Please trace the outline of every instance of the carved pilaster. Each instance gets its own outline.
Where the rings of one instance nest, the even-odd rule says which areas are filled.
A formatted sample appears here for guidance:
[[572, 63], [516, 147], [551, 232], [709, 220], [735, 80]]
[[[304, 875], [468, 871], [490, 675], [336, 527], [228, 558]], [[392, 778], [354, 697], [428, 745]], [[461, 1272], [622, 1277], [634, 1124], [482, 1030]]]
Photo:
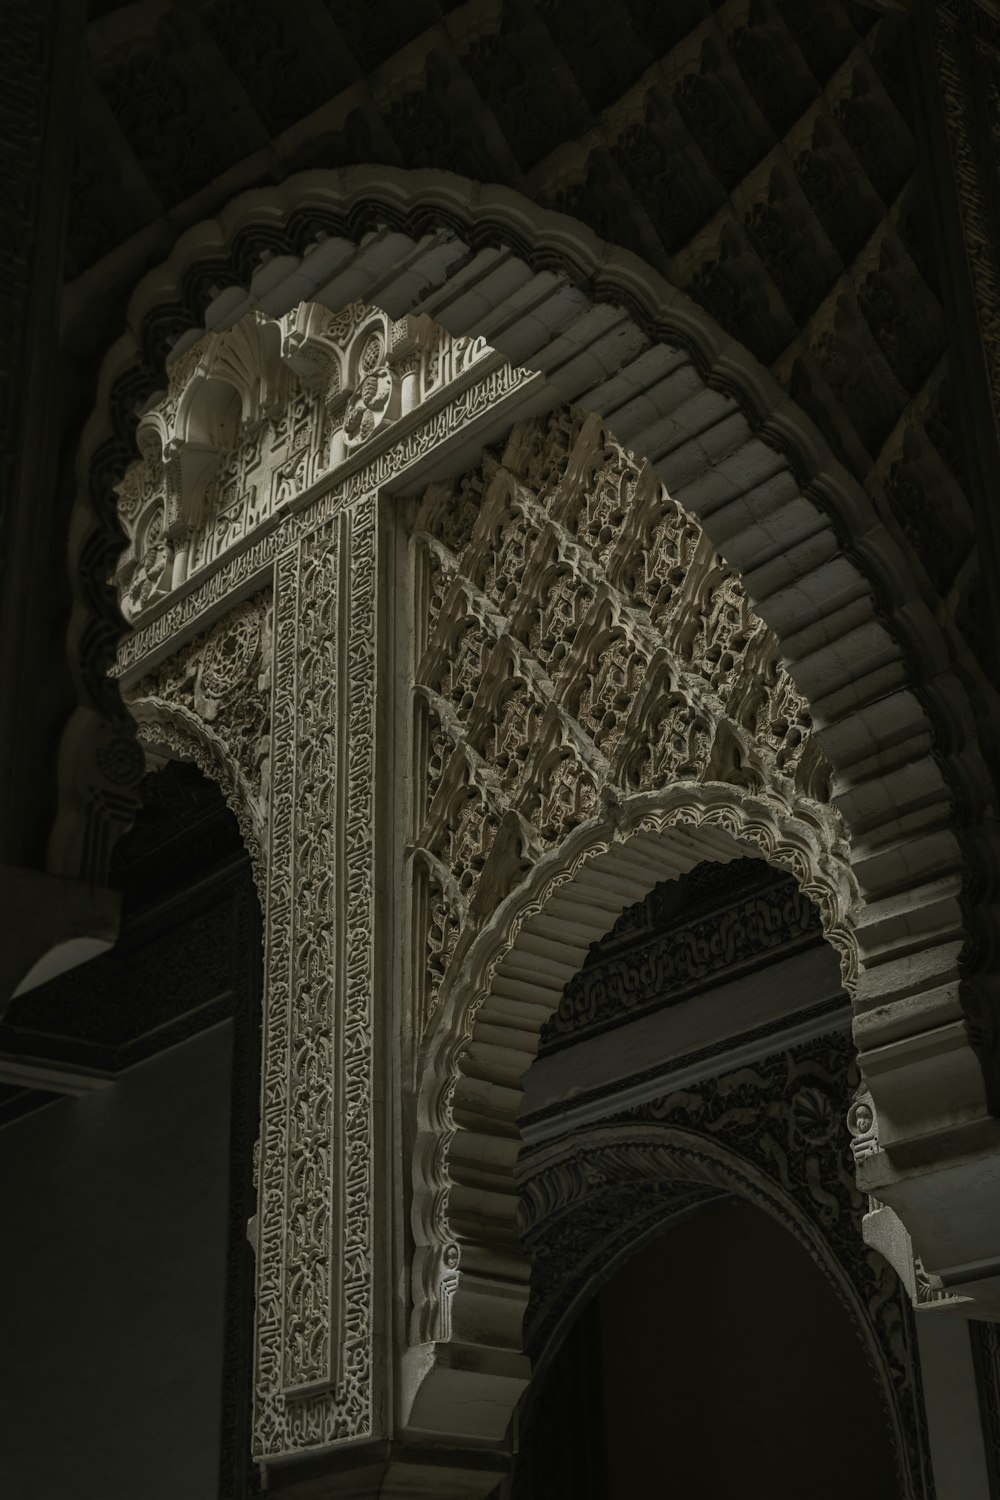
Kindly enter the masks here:
[[261, 1458], [372, 1433], [372, 1309], [373, 1295], [372, 1082], [376, 545], [375, 502], [370, 497], [304, 537], [277, 562], [273, 793], [266, 929], [267, 1006], [264, 1041], [258, 1304], [258, 1405], [254, 1447]]

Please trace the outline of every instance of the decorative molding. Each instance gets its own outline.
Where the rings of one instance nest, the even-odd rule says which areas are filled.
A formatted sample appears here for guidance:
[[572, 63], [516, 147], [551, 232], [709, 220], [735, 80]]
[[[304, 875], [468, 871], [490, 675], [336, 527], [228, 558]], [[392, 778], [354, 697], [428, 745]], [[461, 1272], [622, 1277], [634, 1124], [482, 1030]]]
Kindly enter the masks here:
[[723, 1037], [705, 1047], [671, 1058], [667, 1066], [661, 1061], [633, 1074], [626, 1085], [616, 1079], [601, 1087], [575, 1092], [572, 1107], [560, 1102], [520, 1113], [518, 1121], [523, 1140], [531, 1144], [559, 1132], [561, 1121], [573, 1129], [606, 1112], [612, 1096], [625, 1108], [646, 1099], [656, 1086], [669, 1079], [672, 1087], [680, 1088], [714, 1075], [723, 1056], [740, 1065], [755, 1062], [773, 1049], [773, 1039], [780, 1034], [795, 1046], [836, 1029], [849, 1031], [851, 1022], [850, 1010], [844, 996], [835, 996], [796, 1012], [793, 1018], [783, 1015], [764, 1025]]
[[[186, 270], [242, 256], [233, 285], [210, 304], [209, 319], [220, 328], [236, 319], [265, 281], [246, 287], [252, 245], [267, 246], [267, 306], [288, 309], [306, 293], [322, 297], [336, 274], [375, 292], [397, 314], [419, 303], [459, 336], [476, 336], [489, 326], [491, 343], [520, 366], [531, 365], [566, 399], [584, 398], [607, 415], [620, 440], [654, 460], [657, 473], [745, 579], [788, 661], [790, 677], [812, 708], [817, 739], [834, 769], [833, 799], [861, 849], [855, 872], [869, 905], [859, 939], [866, 961], [866, 1000], [857, 1038], [864, 1051], [895, 1047], [897, 1007], [906, 1003], [903, 925], [919, 925], [931, 970], [950, 986], [953, 954], [969, 935], [960, 897], [963, 869], [995, 864], [993, 833], [975, 811], [961, 842], [957, 824], [991, 799], [968, 694], [939, 691], [949, 651], [910, 577], [904, 554], [808, 420], [789, 403], [772, 377], [695, 305], [630, 254], [610, 247], [564, 215], [542, 212], [506, 189], [486, 189], [449, 175], [351, 169], [299, 175], [276, 188], [246, 194], [178, 245], [171, 261], [136, 290], [134, 327], [189, 328], [190, 316], [157, 323], [155, 309], [176, 304]], [[81, 471], [87, 508], [107, 477], [108, 425], [126, 412], [136, 392], [138, 346], [131, 334], [108, 356], [102, 377], [100, 414], [85, 434]], [[61, 812], [51, 845], [54, 866], [75, 868], [83, 810], [92, 807], [89, 750], [95, 719], [82, 710], [66, 734]], [[995, 1094], [992, 1000], [980, 1004], [969, 1035]], [[978, 997], [967, 983], [949, 989], [948, 1015], [972, 1014]], [[104, 801], [83, 819], [93, 848], [102, 848]], [[893, 897], [904, 888], [924, 915], [904, 918]], [[936, 726], [947, 726], [948, 754], [932, 750]], [[914, 692], [908, 661], [921, 663]], [[976, 953], [992, 953], [986, 930]], [[849, 559], [838, 537], [854, 538]], [[844, 80], [863, 86], [865, 70]], [[511, 277], [525, 290], [510, 295]]]
[[[889, 727], [886, 760], [859, 777], [850, 768], [870, 759], [900, 654], [873, 614], [870, 588], [834, 550], [833, 534], [810, 509], [800, 549], [780, 544], [744, 504], [729, 544], [743, 565], [778, 566], [761, 613], [697, 516], [593, 416], [560, 408], [550, 419], [518, 421], [501, 456], [487, 452], [481, 472], [397, 506], [397, 533], [413, 522], [412, 612], [392, 593], [415, 642], [414, 802], [410, 824], [412, 1027], [423, 1027], [413, 1165], [413, 1342], [477, 1342], [476, 1299], [495, 1302], [505, 1392], [517, 1395], [524, 1263], [516, 1238], [513, 1163], [520, 1078], [563, 985], [624, 905], [698, 862], [755, 853], [794, 876], [841, 957], [848, 986], [862, 985], [884, 926], [895, 936], [895, 911], [868, 912], [858, 888], [880, 856], [886, 778], [911, 763], [908, 698]], [[181, 470], [154, 495], [138, 467], [138, 503], [122, 498], [135, 524], [135, 569], [148, 552], [141, 518], [160, 504], [163, 536], [205, 558], [192, 573], [178, 564], [135, 603], [137, 625], [117, 663], [145, 736], [222, 769], [255, 835], [266, 896], [266, 982], [261, 1132], [255, 1455], [264, 1461], [381, 1434], [386, 1418], [374, 1321], [390, 1269], [376, 1235], [373, 1181], [376, 953], [383, 916], [376, 904], [376, 684], [400, 681], [375, 628], [382, 590], [397, 586], [395, 553], [377, 542], [381, 490], [416, 489], [552, 396], [544, 379], [443, 334], [423, 374], [412, 324], [352, 310], [341, 348], [325, 310], [303, 309], [299, 321], [263, 319], [177, 354], [175, 388], [143, 420], [143, 442]], [[271, 513], [261, 519], [248, 499], [241, 532], [198, 552], [213, 480], [204, 452], [229, 447], [245, 413], [249, 441], [292, 433], [290, 487], [276, 499], [289, 455], [273, 460]], [[705, 433], [726, 428], [727, 495], [764, 492], [801, 522], [799, 492], [781, 459], [750, 436], [731, 402], [685, 385], [699, 414], [676, 438], [691, 476], [706, 476]], [[850, 706], [826, 722], [846, 767], [830, 800], [831, 761], [771, 621], [798, 622], [799, 674], [822, 699], [850, 692]], [[246, 703], [219, 692], [217, 666], [231, 657], [257, 682]], [[918, 770], [920, 812], [937, 832], [937, 775]], [[248, 701], [269, 690], [257, 644], [273, 637], [269, 711]], [[906, 844], [899, 860], [911, 892], [925, 852]], [[274, 628], [248, 623], [271, 588]], [[849, 857], [849, 813], [864, 834], [858, 866]], [[861, 632], [864, 670], [836, 644]], [[261, 746], [270, 725], [270, 796]], [[239, 459], [238, 489], [256, 470]]]
[[270, 527], [262, 522], [257, 531], [243, 534], [228, 553], [218, 552], [210, 566], [170, 594], [164, 592], [158, 610], [154, 604], [120, 645], [113, 674], [127, 683], [151, 666], [178, 640], [205, 626], [217, 616], [221, 607], [267, 580], [275, 559], [306, 529], [321, 526], [361, 496], [379, 491], [390, 480], [398, 481], [449, 445], [466, 437], [484, 417], [494, 418], [510, 399], [516, 402], [538, 379], [529, 372], [482, 359], [475, 368], [482, 378], [457, 392], [454, 399], [438, 410], [436, 400], [416, 412], [417, 422], [399, 425], [392, 435], [399, 440], [385, 450], [373, 441], [374, 454], [364, 450], [364, 463], [347, 463], [339, 486], [326, 471], [288, 496], [290, 514], [272, 517]]
[[[171, 261], [137, 290], [133, 308], [135, 327], [142, 327], [196, 263], [228, 261], [234, 246], [267, 245], [268, 306], [290, 308], [351, 264], [362, 286], [386, 286], [384, 236], [397, 245], [401, 269], [388, 300], [400, 312], [414, 301], [401, 287], [434, 288], [422, 300], [460, 336], [476, 336], [489, 318], [491, 342], [516, 364], [547, 370], [563, 400], [585, 397], [613, 416], [619, 438], [652, 457], [672, 490], [690, 483], [689, 444], [663, 447], [661, 426], [647, 419], [642, 393], [652, 381], [668, 430], [675, 420], [674, 384], [693, 397], [683, 366], [717, 400], [684, 402], [678, 435], [703, 430], [709, 405], [708, 428], [742, 423], [762, 443], [747, 443], [747, 462], [760, 465], [760, 447], [773, 443], [799, 477], [801, 515], [776, 499], [766, 502], [759, 467], [753, 478], [751, 506], [763, 524], [746, 532], [758, 557], [768, 547], [771, 524], [792, 528], [783, 534], [793, 550], [810, 532], [806, 513], [857, 539], [858, 566], [883, 599], [897, 600], [908, 567], [860, 489], [850, 481], [805, 417], [793, 410], [773, 379], [692, 303], [629, 253], [610, 248], [565, 215], [541, 211], [507, 190], [484, 189], [452, 175], [365, 169], [301, 174], [276, 189], [242, 195], [221, 217], [183, 238]], [[131, 335], [109, 355], [102, 378], [101, 412], [127, 411], [135, 399], [138, 346]], [[710, 513], [717, 542], [734, 517], [723, 500], [740, 487], [729, 477], [737, 466], [735, 429], [723, 464], [692, 497], [692, 508]], [[933, 663], [944, 658], [929, 615], [909, 607], [892, 611], [892, 628], [914, 660]], [[533, 289], [524, 304], [516, 297], [508, 311], [495, 303], [508, 274], [476, 281], [476, 295], [467, 295], [468, 257], [519, 267]], [[84, 510], [106, 481], [108, 422], [97, 418], [85, 435], [83, 452]], [[70, 860], [77, 845], [72, 808], [84, 793], [65, 780], [65, 812], [53, 837], [53, 858]], [[211, 304], [210, 319], [223, 326], [252, 303], [252, 289], [236, 298], [234, 287]], [[971, 714], [949, 702], [949, 733], [970, 746], [975, 738]], [[754, 565], [737, 527], [731, 561], [742, 571]], [[912, 703], [917, 715], [909, 740], [925, 732], [924, 710]], [[842, 610], [837, 630], [850, 630], [851, 611]], [[901, 690], [907, 673], [901, 668], [892, 685]], [[798, 682], [812, 701], [815, 685]], [[818, 551], [818, 531], [810, 542], [811, 556]], [[841, 700], [831, 685], [831, 706]], [[67, 742], [86, 728], [82, 720]], [[676, 467], [687, 477], [673, 481]]]
[[376, 573], [374, 502], [369, 500], [313, 530], [279, 561], [277, 574], [271, 844], [266, 926], [266, 975], [258, 1259], [255, 1454], [262, 1459], [373, 1433], [372, 1344], [373, 1296], [372, 1077], [375, 643]]
[[[414, 1157], [414, 1331], [444, 1327], [461, 1289], [450, 1272], [435, 1289], [429, 1269], [455, 1240], [473, 1243], [475, 1260], [500, 1256], [512, 1266], [520, 1255], [511, 1232], [516, 1194], [507, 1142], [516, 1139], [521, 1077], [535, 1051], [539, 1025], [557, 1009], [592, 940], [603, 937], [625, 905], [704, 858], [728, 860], [754, 846], [793, 877], [819, 909], [826, 936], [840, 954], [848, 988], [858, 976], [850, 926], [857, 899], [842, 825], [826, 798], [829, 769], [812, 735], [809, 713], [782, 666], [776, 641], [692, 515], [668, 496], [649, 468], [616, 443], [599, 417], [563, 411], [515, 427], [504, 451], [457, 495], [430, 488], [413, 520], [416, 703], [410, 994], [426, 1029], [422, 1116], [428, 1121]], [[485, 1221], [474, 1207], [487, 1189], [497, 1208]], [[479, 507], [466, 518], [465, 493], [475, 494]]]
[[[301, 510], [320, 489], [336, 489], [343, 505], [369, 492], [407, 466], [398, 451], [402, 431], [441, 413], [445, 434], [464, 418], [469, 422], [502, 392], [482, 382], [503, 363], [481, 338], [453, 338], [422, 316], [392, 320], [375, 308], [356, 303], [335, 314], [316, 304], [302, 303], [281, 319], [254, 312], [227, 331], [210, 333], [171, 361], [167, 390], [139, 421], [136, 437], [143, 454], [117, 487], [119, 518], [129, 543], [115, 574], [122, 610], [133, 625], [250, 540], [291, 505]], [[423, 425], [412, 444], [409, 463], [428, 449], [428, 432]]]
[[[606, 939], [593, 946], [580, 972], [566, 985], [558, 1009], [542, 1028], [540, 1052], [549, 1053], [584, 1035], [591, 1035], [647, 1010], [680, 1002], [747, 969], [761, 966], [823, 939], [818, 914], [791, 877], [778, 875], [746, 861], [730, 866], [736, 878], [702, 894], [695, 883], [699, 870], [675, 883], [658, 885], [640, 908], [626, 912]], [[689, 899], [683, 900], [687, 881], [693, 888]]]

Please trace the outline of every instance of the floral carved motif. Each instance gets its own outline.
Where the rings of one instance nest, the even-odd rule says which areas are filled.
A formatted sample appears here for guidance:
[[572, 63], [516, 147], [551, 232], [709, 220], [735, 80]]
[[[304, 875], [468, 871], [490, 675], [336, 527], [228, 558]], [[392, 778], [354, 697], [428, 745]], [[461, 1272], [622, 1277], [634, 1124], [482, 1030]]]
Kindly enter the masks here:
[[[266, 981], [259, 1183], [255, 1453], [267, 1459], [377, 1434], [375, 1308], [387, 1273], [375, 1230], [377, 939], [376, 739], [380, 579], [398, 553], [378, 547], [390, 510], [378, 490], [464, 446], [482, 417], [495, 427], [538, 399], [538, 377], [506, 366], [479, 341], [457, 341], [415, 318], [395, 323], [373, 309], [301, 308], [281, 321], [258, 316], [181, 354], [172, 369], [171, 392], [140, 424], [145, 457], [126, 478], [121, 497], [133, 548], [117, 578], [123, 594], [162, 536], [172, 563], [135, 597], [136, 626], [121, 647], [118, 670], [144, 739], [171, 752], [201, 756], [242, 806], [265, 894]], [[776, 646], [697, 527], [596, 420], [564, 412], [516, 427], [504, 451], [450, 491], [437, 486], [395, 509], [413, 522], [416, 675], [412, 802], [407, 828], [414, 1030], [431, 1032], [470, 939], [575, 831], [638, 791], [675, 783], [759, 789], [793, 809], [815, 797], [824, 775], [802, 704], [779, 662]], [[437, 1239], [421, 1230], [415, 1268], [427, 1286], [418, 1326], [435, 1338], [462, 1274], [444, 1210]], [[661, 556], [674, 571], [660, 584]]]
[[268, 1011], [262, 1092], [256, 1452], [263, 1457], [372, 1431], [372, 1060], [374, 835], [376, 516], [371, 498], [304, 536], [278, 563], [274, 687], [274, 752], [269, 893], [266, 924]]
[[[186, 588], [255, 536], [277, 525], [282, 512], [302, 504], [317, 487], [337, 482], [367, 463], [377, 442], [400, 442], [404, 420], [418, 413], [422, 417], [469, 393], [485, 374], [498, 374], [502, 362], [482, 339], [452, 338], [422, 315], [395, 321], [375, 308], [357, 303], [334, 314], [315, 304], [303, 304], [278, 320], [258, 312], [225, 331], [211, 334], [173, 360], [167, 393], [139, 420], [138, 439], [142, 454], [117, 487], [119, 518], [129, 543], [114, 576], [123, 612], [131, 622]], [[487, 408], [479, 392], [480, 413]]]
[[[718, 782], [782, 798], [786, 805], [826, 801], [826, 768], [811, 734], [808, 709], [781, 662], [777, 642], [695, 520], [670, 499], [649, 468], [618, 445], [597, 417], [561, 412], [514, 428], [500, 463], [489, 458], [474, 485], [479, 504], [472, 526], [454, 532], [469, 485], [448, 504], [438, 488], [429, 491], [414, 523], [418, 714], [415, 843], [447, 877], [438, 880], [439, 900], [453, 902], [444, 925], [457, 963], [477, 909], [491, 911], [527, 867], [611, 802], [681, 782]], [[441, 957], [442, 918], [424, 911], [415, 925], [414, 970], [423, 1018], [432, 1016], [445, 975]]]
[[858, 1229], [866, 1201], [855, 1184], [842, 1124], [857, 1076], [849, 1035], [835, 1033], [679, 1090], [522, 1153], [518, 1166], [521, 1224], [532, 1265], [531, 1296], [525, 1321], [525, 1344], [537, 1358], [579, 1307], [581, 1297], [621, 1266], [637, 1246], [661, 1231], [671, 1218], [712, 1197], [733, 1194], [753, 1202], [784, 1225], [820, 1268], [849, 1314], [874, 1376], [897, 1457], [900, 1494], [910, 1500], [924, 1500], [933, 1493], [912, 1311], [904, 1288], [889, 1263], [865, 1244]]
[[[373, 1186], [375, 1014], [376, 673], [381, 486], [465, 443], [477, 422], [531, 398], [537, 375], [508, 366], [480, 339], [454, 339], [422, 317], [394, 321], [373, 307], [327, 308], [305, 305], [279, 321], [257, 314], [183, 352], [171, 366], [169, 391], [140, 421], [141, 457], [120, 485], [120, 513], [131, 544], [115, 578], [133, 629], [121, 644], [115, 670], [143, 738], [155, 752], [192, 757], [226, 787], [254, 855], [265, 914], [265, 988], [258, 1218], [254, 1453], [265, 1460], [376, 1433], [374, 1310], [386, 1269], [374, 1230], [377, 1201]], [[429, 964], [443, 975], [455, 947], [454, 902], [465, 899], [441, 860], [429, 856], [419, 870], [419, 898], [432, 944]], [[470, 765], [467, 821], [440, 839], [490, 849], [471, 813], [481, 788]], [[459, 776], [445, 749], [452, 726], [429, 709], [425, 728], [430, 757]], [[480, 496], [473, 482], [442, 531], [452, 543], [471, 529]], [[169, 565], [152, 575], [160, 539], [166, 539]], [[444, 1256], [442, 1275], [457, 1275]]]

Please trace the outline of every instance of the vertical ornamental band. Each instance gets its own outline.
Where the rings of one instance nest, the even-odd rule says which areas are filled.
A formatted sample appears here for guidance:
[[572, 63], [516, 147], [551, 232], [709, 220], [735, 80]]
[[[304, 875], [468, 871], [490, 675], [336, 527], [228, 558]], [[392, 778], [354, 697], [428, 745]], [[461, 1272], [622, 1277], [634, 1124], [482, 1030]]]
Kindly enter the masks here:
[[376, 520], [374, 500], [366, 497], [307, 534], [278, 560], [275, 609], [274, 758], [266, 962], [267, 1003], [263, 1074], [255, 1446], [261, 1458], [371, 1432], [372, 1224], [371, 1157], [374, 798], [376, 627]]

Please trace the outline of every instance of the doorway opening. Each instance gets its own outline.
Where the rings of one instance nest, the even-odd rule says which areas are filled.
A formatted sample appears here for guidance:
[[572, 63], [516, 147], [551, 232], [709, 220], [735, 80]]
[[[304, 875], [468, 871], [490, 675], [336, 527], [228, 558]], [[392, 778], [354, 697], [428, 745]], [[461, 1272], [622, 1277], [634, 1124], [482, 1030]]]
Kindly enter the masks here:
[[536, 1387], [530, 1389], [519, 1414], [516, 1455], [508, 1494], [521, 1500], [571, 1494], [578, 1500], [636, 1500], [675, 1493], [689, 1500], [839, 1500], [847, 1493], [864, 1500], [897, 1493], [896, 1457], [877, 1385], [848, 1314], [823, 1274], [789, 1231], [756, 1206], [733, 1196], [701, 1205], [635, 1254], [603, 1285], [579, 1315]]

